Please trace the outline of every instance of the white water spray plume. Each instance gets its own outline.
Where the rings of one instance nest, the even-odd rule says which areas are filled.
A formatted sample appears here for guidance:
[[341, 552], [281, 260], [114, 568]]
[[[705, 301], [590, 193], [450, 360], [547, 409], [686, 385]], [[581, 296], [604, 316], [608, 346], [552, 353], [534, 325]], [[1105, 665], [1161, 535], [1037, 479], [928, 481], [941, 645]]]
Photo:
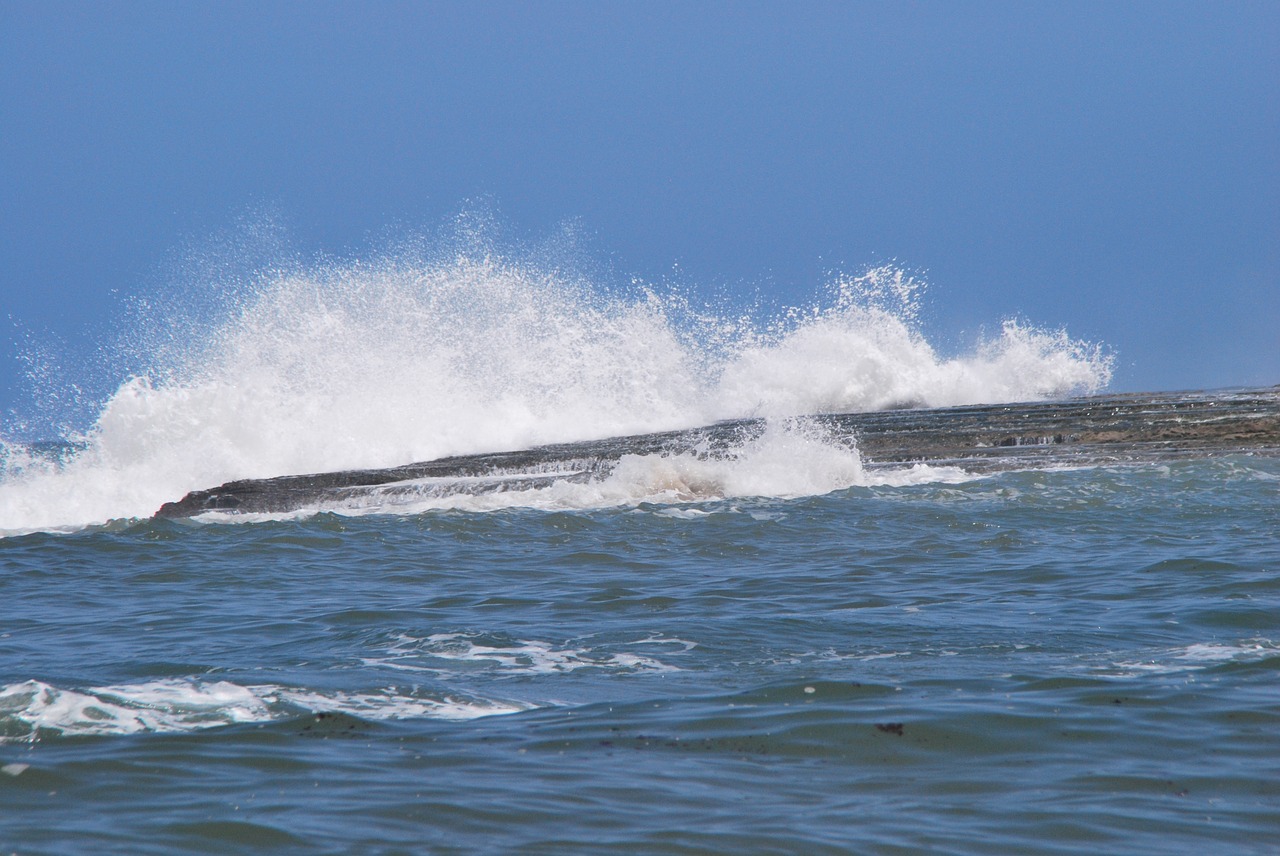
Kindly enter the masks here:
[[[728, 418], [859, 411], [903, 405], [941, 406], [1035, 399], [1098, 391], [1110, 380], [1112, 359], [1103, 348], [1014, 320], [963, 356], [943, 357], [929, 344], [916, 319], [921, 286], [902, 271], [887, 267], [835, 280], [824, 303], [756, 323], [732, 313], [693, 308], [687, 298], [642, 287], [623, 297], [556, 269], [481, 250], [431, 258], [409, 250], [380, 258], [275, 268], [217, 294], [220, 312], [194, 321], [178, 306], [138, 322], [146, 362], [108, 398], [74, 453], [53, 461], [12, 440], [4, 442], [0, 488], [0, 533], [65, 528], [152, 514], [162, 502], [233, 479], [397, 465], [449, 455], [518, 449], [540, 444], [693, 427]], [[767, 478], [723, 473], [720, 493], [771, 492]], [[858, 482], [862, 468], [849, 463], [847, 479], [815, 478], [818, 493]], [[796, 495], [795, 477], [781, 479], [777, 495]], [[809, 437], [816, 456], [830, 455], [830, 442]], [[629, 463], [614, 478], [643, 482]], [[618, 502], [618, 490], [605, 490], [600, 502]]]

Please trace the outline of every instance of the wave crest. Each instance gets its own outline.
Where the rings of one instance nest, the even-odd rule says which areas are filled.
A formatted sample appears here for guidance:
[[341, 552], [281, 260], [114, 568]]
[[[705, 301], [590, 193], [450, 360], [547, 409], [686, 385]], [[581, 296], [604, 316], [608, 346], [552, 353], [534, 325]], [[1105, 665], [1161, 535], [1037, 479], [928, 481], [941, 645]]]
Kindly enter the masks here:
[[444, 456], [690, 427], [730, 418], [877, 409], [906, 403], [933, 406], [1020, 400], [1098, 390], [1110, 380], [1111, 358], [1099, 347], [1013, 320], [969, 354], [947, 359], [938, 355], [916, 323], [922, 288], [900, 270], [884, 268], [836, 280], [825, 303], [753, 324], [731, 311], [692, 307], [688, 299], [643, 288], [623, 297], [555, 268], [505, 259], [488, 250], [433, 257], [415, 250], [374, 259], [267, 270], [248, 285], [229, 286], [215, 318], [194, 324], [182, 308], [157, 313], [136, 333], [149, 362], [108, 399], [74, 457], [33, 459], [20, 445], [8, 444], [0, 490], [0, 532], [71, 526], [150, 514], [162, 503], [187, 492], [234, 479], [394, 465]]

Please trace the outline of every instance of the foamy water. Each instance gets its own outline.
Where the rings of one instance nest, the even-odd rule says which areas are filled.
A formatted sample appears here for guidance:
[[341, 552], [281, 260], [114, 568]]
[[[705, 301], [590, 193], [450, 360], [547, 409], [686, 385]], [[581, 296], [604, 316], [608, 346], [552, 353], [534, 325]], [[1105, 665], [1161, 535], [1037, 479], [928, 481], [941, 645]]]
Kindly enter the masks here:
[[405, 695], [392, 689], [366, 693], [322, 692], [275, 685], [242, 685], [231, 682], [185, 678], [81, 689], [61, 688], [33, 680], [0, 688], [0, 716], [4, 716], [9, 732], [0, 732], [0, 743], [35, 739], [42, 731], [70, 736], [189, 731], [241, 723], [258, 723], [297, 717], [301, 713], [343, 713], [367, 719], [433, 718], [460, 720], [527, 710], [531, 705], [462, 697]]
[[476, 670], [507, 676], [561, 674], [584, 669], [600, 669], [618, 672], [664, 672], [679, 671], [678, 667], [662, 661], [654, 654], [685, 653], [696, 645], [683, 639], [649, 638], [605, 649], [582, 646], [552, 644], [546, 641], [487, 637], [472, 633], [436, 633], [422, 638], [399, 633], [384, 655], [362, 659], [363, 665], [454, 676]]
[[[180, 311], [152, 318], [132, 337], [149, 347], [146, 370], [122, 382], [83, 437], [84, 451], [54, 463], [6, 442], [0, 497], [0, 533], [66, 528], [152, 514], [165, 501], [233, 479], [396, 465], [443, 456], [696, 426], [727, 418], [855, 411], [906, 403], [935, 406], [1017, 400], [1096, 391], [1109, 381], [1112, 361], [1100, 348], [1013, 320], [969, 353], [948, 358], [937, 353], [915, 321], [920, 286], [900, 271], [885, 268], [835, 282], [822, 302], [752, 324], [728, 311], [692, 310], [686, 300], [640, 288], [621, 298], [571, 276], [481, 253], [433, 261], [407, 255], [270, 272], [223, 302], [221, 314], [194, 325]], [[722, 462], [676, 457], [627, 460], [601, 484], [502, 495], [492, 507], [524, 504], [572, 507], [738, 495], [801, 496], [866, 482], [855, 450], [794, 431], [773, 436]]]
[[[646, 504], [686, 504], [747, 497], [793, 498], [820, 495], [855, 486], [905, 485], [927, 483], [961, 483], [976, 477], [958, 468], [923, 464], [867, 471], [856, 448], [801, 420], [770, 421], [761, 436], [742, 442], [724, 454], [708, 455], [697, 452], [661, 454], [625, 454], [607, 474], [587, 481], [565, 478], [543, 487], [472, 492], [448, 489], [450, 480], [430, 480], [421, 495], [399, 482], [386, 492], [374, 491], [317, 509], [348, 515], [456, 510], [482, 512], [513, 508], [576, 510]], [[233, 521], [250, 516], [232, 513], [210, 512], [203, 516], [209, 520]], [[256, 515], [255, 519], [283, 519], [307, 515], [317, 508], [293, 513]]]

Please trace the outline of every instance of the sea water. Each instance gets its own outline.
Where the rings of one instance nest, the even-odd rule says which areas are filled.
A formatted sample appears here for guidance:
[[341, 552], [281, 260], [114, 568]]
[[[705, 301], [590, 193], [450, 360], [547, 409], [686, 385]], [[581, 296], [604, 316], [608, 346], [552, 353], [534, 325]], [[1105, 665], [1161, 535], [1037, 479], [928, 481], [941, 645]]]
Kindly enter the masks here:
[[[138, 313], [135, 369], [101, 405], [91, 428], [51, 444], [5, 441], [0, 521], [0, 851], [20, 853], [535, 853], [1276, 852], [1280, 815], [1280, 460], [1248, 455], [987, 473], [937, 466], [868, 467], [855, 448], [788, 417], [806, 413], [1024, 400], [1097, 390], [1109, 380], [1108, 354], [1059, 332], [1013, 321], [964, 354], [941, 356], [914, 321], [915, 283], [889, 268], [836, 281], [825, 301], [760, 317], [705, 310], [667, 292], [608, 293], [546, 267], [478, 253], [427, 256], [402, 251], [382, 259], [267, 269], [199, 317], [171, 307]], [[435, 457], [685, 427], [738, 416], [772, 417], [769, 429], [726, 456], [634, 454], [599, 480], [277, 515], [150, 519], [159, 504], [230, 479], [400, 464]]]

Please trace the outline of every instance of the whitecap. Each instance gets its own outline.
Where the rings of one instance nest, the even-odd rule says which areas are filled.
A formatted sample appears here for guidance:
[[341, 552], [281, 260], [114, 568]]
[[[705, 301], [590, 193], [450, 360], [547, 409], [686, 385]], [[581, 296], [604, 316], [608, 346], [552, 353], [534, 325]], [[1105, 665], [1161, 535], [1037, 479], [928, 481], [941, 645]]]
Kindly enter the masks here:
[[194, 678], [178, 678], [155, 681], [78, 689], [58, 687], [32, 679], [0, 688], [0, 742], [36, 739], [43, 731], [72, 736], [184, 732], [241, 723], [262, 723], [291, 718], [307, 712], [344, 713], [366, 719], [436, 718], [455, 720], [518, 712], [532, 707], [524, 703], [463, 696], [406, 694], [393, 688], [363, 692], [319, 691], [279, 685], [243, 685], [228, 681], [211, 681]]

